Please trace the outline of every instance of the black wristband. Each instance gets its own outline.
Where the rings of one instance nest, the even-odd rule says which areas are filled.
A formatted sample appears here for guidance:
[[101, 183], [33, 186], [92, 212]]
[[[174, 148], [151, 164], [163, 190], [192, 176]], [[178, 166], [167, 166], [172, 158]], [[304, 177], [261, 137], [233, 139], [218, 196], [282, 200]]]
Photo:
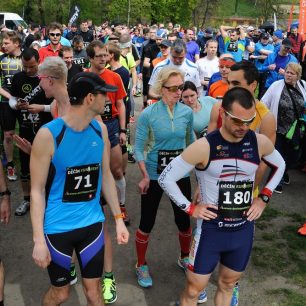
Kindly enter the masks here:
[[125, 133], [126, 135], [127, 131], [126, 129], [125, 129], [120, 129], [120, 133]]
[[8, 189], [4, 190], [6, 191], [0, 192], [0, 197], [2, 197], [6, 195], [10, 196], [11, 194], [11, 193]]

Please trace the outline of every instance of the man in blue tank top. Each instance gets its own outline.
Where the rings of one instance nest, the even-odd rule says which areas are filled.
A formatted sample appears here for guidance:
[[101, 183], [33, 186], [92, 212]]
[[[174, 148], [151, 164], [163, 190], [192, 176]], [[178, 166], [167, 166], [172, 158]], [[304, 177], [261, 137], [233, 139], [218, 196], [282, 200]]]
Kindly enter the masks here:
[[[104, 305], [99, 284], [103, 269], [104, 236], [103, 227], [105, 217], [100, 206], [100, 193], [102, 188], [104, 196], [109, 204], [116, 221], [117, 240], [119, 244], [128, 243], [128, 233], [124, 224], [117, 197], [117, 193], [114, 180], [109, 167], [108, 139], [106, 127], [93, 118], [102, 113], [104, 109], [106, 93], [117, 91], [116, 87], [108, 85], [96, 73], [82, 72], [73, 77], [68, 89], [71, 103], [70, 111], [65, 115], [43, 126], [38, 132], [34, 140], [31, 153], [31, 218], [32, 222], [34, 247], [32, 256], [37, 265], [48, 270], [51, 286], [43, 298], [43, 305], [59, 305], [63, 303], [69, 298], [70, 284], [70, 266], [73, 249], [77, 255], [83, 280], [83, 285], [88, 305]], [[40, 82], [48, 82], [52, 75], [43, 75]]]

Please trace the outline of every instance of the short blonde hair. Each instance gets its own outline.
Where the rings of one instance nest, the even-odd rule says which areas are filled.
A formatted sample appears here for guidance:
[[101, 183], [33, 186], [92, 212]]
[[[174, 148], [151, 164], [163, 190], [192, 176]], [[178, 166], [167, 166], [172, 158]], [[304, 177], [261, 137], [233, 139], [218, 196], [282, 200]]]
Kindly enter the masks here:
[[152, 90], [155, 94], [160, 95], [161, 95], [161, 90], [164, 85], [169, 79], [170, 77], [175, 76], [179, 76], [181, 77], [183, 82], [184, 82], [184, 75], [178, 68], [170, 67], [165, 67], [161, 69], [157, 76], [157, 78], [155, 82], [152, 87]]
[[301, 79], [302, 72], [302, 68], [300, 64], [291, 62], [289, 63], [288, 63], [285, 69], [285, 71], [289, 68], [294, 71], [297, 75], [298, 79]]
[[58, 79], [63, 80], [67, 82], [68, 69], [65, 62], [64, 63], [63, 59], [57, 56], [50, 56], [45, 58], [43, 62], [39, 65], [38, 70], [38, 74], [42, 74], [46, 73]]

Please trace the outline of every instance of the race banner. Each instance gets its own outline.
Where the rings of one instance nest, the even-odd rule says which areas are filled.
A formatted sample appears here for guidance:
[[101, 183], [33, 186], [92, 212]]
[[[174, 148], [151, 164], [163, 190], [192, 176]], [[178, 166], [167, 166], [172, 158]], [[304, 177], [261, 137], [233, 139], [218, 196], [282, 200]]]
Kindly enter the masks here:
[[[304, 41], [306, 37], [306, 0], [300, 0], [300, 9], [299, 20], [298, 33], [302, 36], [303, 40]], [[303, 60], [305, 59], [306, 51], [306, 43], [305, 46], [304, 46], [301, 58]]]
[[291, 5], [290, 14], [288, 19], [288, 23], [287, 32], [290, 32], [291, 25], [293, 17], [294, 5], [294, 4]]
[[76, 23], [76, 22], [78, 18], [80, 13], [80, 9], [77, 5], [73, 5], [70, 10], [69, 19], [69, 24]]

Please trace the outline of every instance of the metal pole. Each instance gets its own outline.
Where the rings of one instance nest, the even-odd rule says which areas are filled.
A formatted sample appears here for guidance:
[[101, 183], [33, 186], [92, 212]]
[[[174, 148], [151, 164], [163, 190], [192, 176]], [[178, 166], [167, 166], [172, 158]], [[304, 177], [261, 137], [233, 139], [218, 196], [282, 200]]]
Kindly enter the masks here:
[[131, 0], [128, 0], [128, 17], [127, 24], [129, 28], [130, 22], [130, 16], [131, 4]]

